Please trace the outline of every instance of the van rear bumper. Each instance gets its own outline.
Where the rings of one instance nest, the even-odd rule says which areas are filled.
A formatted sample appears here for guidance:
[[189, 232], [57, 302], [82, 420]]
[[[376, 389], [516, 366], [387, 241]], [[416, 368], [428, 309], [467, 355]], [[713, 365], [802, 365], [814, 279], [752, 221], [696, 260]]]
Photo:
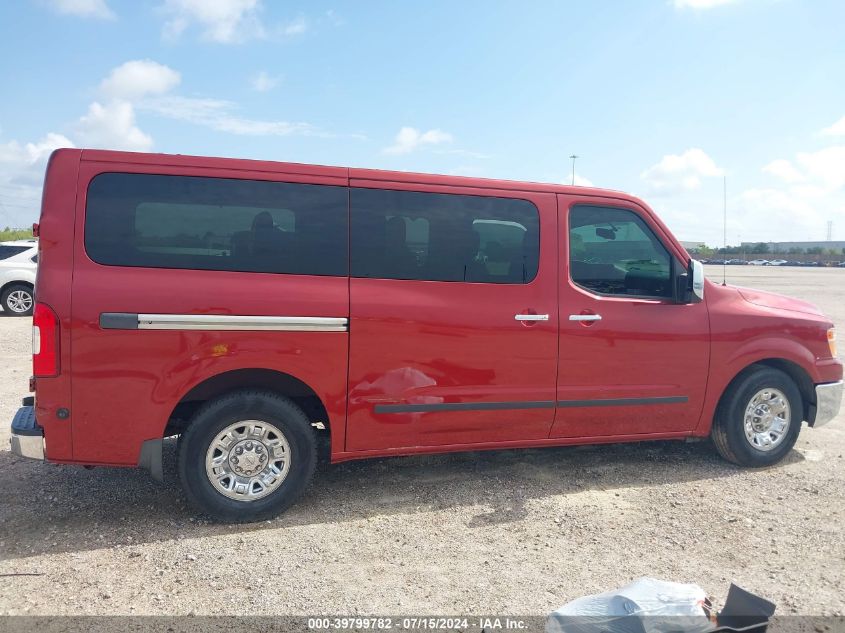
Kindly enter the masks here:
[[835, 418], [838, 414], [841, 406], [843, 394], [843, 380], [831, 383], [819, 384], [815, 385], [816, 401], [816, 410], [815, 417], [811, 426], [816, 428], [825, 424]]
[[18, 456], [32, 459], [45, 460], [43, 429], [36, 423], [34, 406], [22, 406], [16, 413], [11, 424], [11, 452]]

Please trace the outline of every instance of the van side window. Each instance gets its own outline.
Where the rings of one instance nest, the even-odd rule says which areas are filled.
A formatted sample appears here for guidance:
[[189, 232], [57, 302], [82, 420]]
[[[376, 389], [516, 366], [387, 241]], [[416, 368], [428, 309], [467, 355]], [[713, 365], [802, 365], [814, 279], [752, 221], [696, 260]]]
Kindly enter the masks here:
[[88, 189], [85, 228], [85, 245], [88, 255], [96, 262], [109, 265], [228, 271], [346, 276], [348, 267], [348, 189], [344, 187], [201, 177], [114, 173], [95, 176]]
[[539, 262], [539, 212], [535, 205], [525, 200], [477, 196], [353, 188], [351, 192], [351, 275], [357, 277], [416, 280], [528, 284], [536, 276]]
[[672, 298], [672, 259], [664, 246], [638, 215], [628, 210], [588, 206], [576, 206], [571, 209], [569, 215], [569, 251], [570, 273], [573, 282], [585, 289], [599, 294]]

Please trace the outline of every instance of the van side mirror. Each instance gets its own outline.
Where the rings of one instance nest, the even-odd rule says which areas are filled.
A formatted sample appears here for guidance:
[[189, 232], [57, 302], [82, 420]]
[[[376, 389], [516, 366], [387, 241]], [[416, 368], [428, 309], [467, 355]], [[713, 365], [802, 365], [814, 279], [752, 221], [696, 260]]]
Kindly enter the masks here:
[[697, 303], [703, 300], [704, 286], [704, 276], [703, 265], [696, 260], [691, 259], [686, 271], [676, 276], [675, 281], [675, 297], [677, 302], [681, 304]]
[[704, 281], [705, 277], [703, 264], [697, 260], [691, 259], [689, 266], [689, 275], [692, 281], [691, 288], [692, 291], [691, 302], [699, 302], [704, 300]]

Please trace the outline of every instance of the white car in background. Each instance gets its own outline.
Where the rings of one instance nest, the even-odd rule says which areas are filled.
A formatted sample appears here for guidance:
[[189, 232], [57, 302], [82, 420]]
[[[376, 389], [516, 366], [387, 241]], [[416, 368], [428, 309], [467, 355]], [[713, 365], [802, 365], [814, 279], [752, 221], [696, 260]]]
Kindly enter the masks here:
[[0, 242], [0, 306], [5, 314], [21, 316], [32, 314], [34, 302], [34, 288], [37, 265], [37, 239]]
[[787, 263], [787, 260], [779, 259], [774, 259], [776, 260], [771, 260], [765, 265], [774, 266], [781, 266]]
[[749, 265], [760, 265], [758, 266], [768, 265], [768, 260], [762, 259], [756, 259], [748, 262]]

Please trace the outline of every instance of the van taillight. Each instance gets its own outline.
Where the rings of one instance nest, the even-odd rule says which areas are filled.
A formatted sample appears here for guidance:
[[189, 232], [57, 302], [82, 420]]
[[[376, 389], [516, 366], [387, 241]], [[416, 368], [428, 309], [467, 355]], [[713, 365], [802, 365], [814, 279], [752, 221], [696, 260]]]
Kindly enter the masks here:
[[59, 321], [55, 313], [48, 305], [36, 302], [33, 314], [32, 342], [33, 364], [33, 374], [37, 377], [50, 377], [59, 375], [59, 352], [60, 348]]
[[32, 231], [33, 237], [37, 237], [36, 238], [40, 236], [40, 227], [39, 223], [33, 223], [32, 226]]

